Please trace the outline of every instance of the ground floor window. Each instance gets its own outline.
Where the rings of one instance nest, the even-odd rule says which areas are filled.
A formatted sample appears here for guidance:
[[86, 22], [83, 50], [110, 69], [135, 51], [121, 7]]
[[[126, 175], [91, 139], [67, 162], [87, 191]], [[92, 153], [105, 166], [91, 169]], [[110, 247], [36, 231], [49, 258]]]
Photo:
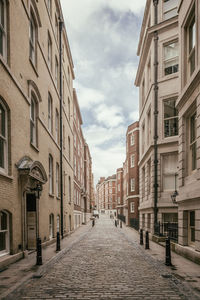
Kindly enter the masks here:
[[189, 219], [188, 226], [189, 226], [188, 231], [188, 241], [189, 245], [191, 245], [195, 243], [195, 211], [190, 211], [188, 212], [189, 216], [188, 215]]
[[52, 239], [54, 235], [54, 215], [52, 214], [50, 214], [49, 219], [49, 238]]
[[7, 254], [5, 253], [9, 253], [9, 246], [10, 248], [9, 241], [9, 214], [5, 211], [0, 211], [0, 255]]

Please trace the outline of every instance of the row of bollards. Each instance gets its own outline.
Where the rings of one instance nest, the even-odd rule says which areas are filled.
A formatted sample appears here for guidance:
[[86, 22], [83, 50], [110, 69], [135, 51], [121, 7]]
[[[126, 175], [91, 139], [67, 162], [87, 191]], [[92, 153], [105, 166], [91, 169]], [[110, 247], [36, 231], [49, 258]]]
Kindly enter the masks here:
[[[172, 266], [171, 259], [171, 252], [170, 237], [167, 237], [165, 241], [166, 243], [165, 248], [166, 252], [165, 259], [165, 265], [168, 266]], [[148, 231], [146, 231], [145, 238], [145, 249], [150, 249], [149, 246], [149, 235]], [[143, 245], [144, 244], [143, 239], [143, 229], [140, 229], [140, 245]]]
[[[36, 265], [41, 265], [43, 264], [42, 259], [42, 247], [41, 238], [37, 238], [36, 243]], [[60, 243], [60, 234], [61, 233], [57, 232], [56, 241], [56, 252], [59, 252], [61, 250]]]
[[120, 221], [117, 219], [116, 218], [114, 223], [116, 228], [119, 224], [121, 229], [122, 227], [122, 221], [120, 219]]

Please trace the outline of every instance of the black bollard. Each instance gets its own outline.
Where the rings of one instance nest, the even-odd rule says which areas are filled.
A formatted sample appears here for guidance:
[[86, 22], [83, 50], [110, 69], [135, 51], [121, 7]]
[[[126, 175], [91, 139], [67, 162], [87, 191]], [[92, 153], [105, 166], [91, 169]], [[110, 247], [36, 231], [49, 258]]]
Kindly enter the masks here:
[[147, 230], [146, 232], [145, 245], [145, 249], [149, 249], [149, 234]]
[[115, 225], [117, 228], [117, 220], [115, 220]]
[[42, 265], [42, 249], [41, 242], [41, 238], [37, 238], [37, 247], [36, 251], [37, 249], [36, 260], [36, 265]]
[[171, 262], [171, 252], [170, 241], [170, 237], [167, 237], [166, 240], [166, 258], [165, 265], [167, 266], [171, 266], [172, 265]]
[[95, 220], [93, 218], [92, 222], [92, 226], [93, 228], [95, 224]]
[[122, 228], [122, 221], [120, 221], [120, 228]]
[[56, 245], [56, 252], [59, 252], [61, 250], [60, 245], [60, 234], [61, 233], [57, 232], [57, 236]]
[[143, 245], [143, 229], [140, 229], [140, 245]]

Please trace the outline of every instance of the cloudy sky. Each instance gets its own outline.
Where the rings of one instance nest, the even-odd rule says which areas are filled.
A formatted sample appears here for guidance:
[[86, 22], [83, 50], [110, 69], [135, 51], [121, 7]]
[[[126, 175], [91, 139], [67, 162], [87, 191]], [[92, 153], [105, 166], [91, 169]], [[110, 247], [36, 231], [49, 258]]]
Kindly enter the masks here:
[[125, 139], [127, 126], [138, 120], [138, 90], [134, 85], [134, 81], [138, 63], [138, 59], [136, 55], [137, 48], [144, 7], [146, 0], [61, 0], [65, 22], [74, 64], [75, 78], [74, 86], [76, 89], [83, 120], [83, 133], [90, 148], [93, 164], [93, 171], [95, 179], [95, 185], [101, 176], [109, 176], [115, 173], [117, 168], [122, 167], [125, 157]]

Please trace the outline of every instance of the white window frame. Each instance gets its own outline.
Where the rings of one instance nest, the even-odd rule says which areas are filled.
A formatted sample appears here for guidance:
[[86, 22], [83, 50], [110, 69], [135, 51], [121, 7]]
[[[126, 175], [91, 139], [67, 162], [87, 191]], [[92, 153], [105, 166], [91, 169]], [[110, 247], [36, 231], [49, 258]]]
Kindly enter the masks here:
[[[9, 216], [8, 212], [7, 212], [3, 210], [1, 211], [0, 212], [0, 234], [3, 234], [5, 239], [5, 249], [0, 251], [0, 258], [3, 255], [5, 255], [9, 253], [10, 249], [10, 235], [9, 220], [10, 216]], [[7, 225], [6, 229], [2, 229], [1, 226], [1, 218], [4, 213], [6, 216], [6, 221]]]
[[[4, 165], [0, 166], [0, 171], [4, 172], [2, 173], [7, 173], [8, 169], [8, 113], [6, 108], [1, 99], [0, 97], [0, 104], [3, 110], [5, 115], [4, 124], [3, 126], [5, 131], [4, 134], [1, 131], [0, 134], [0, 141], [2, 142], [3, 146], [3, 151], [2, 160], [3, 164]], [[0, 120], [1, 122], [1, 118]], [[1, 126], [0, 128], [1, 130]], [[2, 121], [3, 123], [3, 120]]]
[[60, 191], [59, 178], [59, 174], [60, 176], [59, 171], [59, 165], [60, 164], [56, 163], [56, 196], [58, 199], [60, 195]]
[[53, 158], [51, 154], [49, 154], [49, 194], [52, 195], [53, 195]]
[[36, 65], [36, 48], [37, 32], [37, 26], [32, 13], [30, 15], [29, 35], [29, 57], [31, 61], [34, 64], [32, 65]]
[[58, 87], [58, 82], [59, 84], [58, 78], [59, 80], [58, 69], [59, 65], [58, 64], [58, 60], [56, 56], [55, 57], [55, 79], [57, 89]]
[[130, 144], [132, 147], [135, 143], [135, 135], [133, 134], [131, 134], [130, 139]]
[[[177, 2], [176, 4], [174, 0], [166, 0], [166, 1], [164, 0], [163, 3], [163, 19], [166, 20], [167, 20], [177, 15], [178, 1], [178, 0], [177, 1]], [[168, 1], [172, 3], [174, 3], [175, 6], [173, 6], [173, 5], [166, 10], [165, 11], [164, 2], [168, 2]], [[166, 15], [170, 13], [172, 13], [172, 15], [170, 15], [167, 17]], [[175, 10], [175, 14], [174, 12]]]
[[130, 202], [130, 212], [133, 213], [135, 212], [135, 202]]
[[34, 96], [32, 95], [31, 96], [30, 114], [30, 141], [32, 145], [37, 146], [37, 105], [38, 105], [36, 100]]
[[[163, 72], [164, 76], [169, 76], [178, 72], [179, 70], [179, 57], [178, 55], [170, 58], [165, 58], [165, 48], [168, 47], [173, 44], [177, 44], [179, 46], [178, 40], [177, 39], [172, 41], [171, 41], [164, 44], [163, 45], [163, 55], [164, 53], [163, 62]], [[172, 72], [168, 74], [165, 73], [165, 69], [168, 69], [167, 68], [167, 67], [165, 68], [166, 63], [167, 65], [168, 63], [172, 63], [171, 64], [168, 68], [170, 67], [172, 68]], [[177, 64], [173, 64], [174, 60], [175, 61], [178, 60], [178, 63]], [[177, 69], [174, 67], [177, 66]]]
[[[175, 107], [176, 99], [177, 98], [168, 98], [163, 101], [163, 134], [164, 138], [168, 138], [179, 135], [178, 134], [178, 112]], [[170, 101], [174, 101], [174, 107], [176, 111], [176, 115], [171, 117], [165, 117], [165, 103], [170, 102]], [[168, 127], [169, 127], [168, 129], [169, 135], [166, 135], [166, 133], [165, 128], [167, 123], [169, 124]], [[176, 128], [177, 132], [175, 132], [175, 128], [174, 124], [176, 124]], [[171, 124], [172, 122], [172, 126]]]
[[134, 192], [135, 190], [135, 178], [131, 178], [130, 180], [131, 192]]
[[131, 168], [135, 167], [135, 156], [133, 153], [130, 158], [130, 166]]
[[53, 239], [54, 235], [54, 216], [55, 215], [51, 214], [49, 216], [49, 238], [50, 240]]
[[59, 144], [59, 114], [57, 109], [56, 108], [55, 121], [55, 131], [56, 143]]
[[48, 129], [51, 134], [52, 134], [53, 128], [53, 114], [52, 116], [53, 112], [52, 111], [53, 108], [52, 105], [53, 107], [52, 98], [49, 92], [48, 94]]
[[49, 31], [48, 33], [48, 55], [47, 59], [48, 61], [48, 65], [51, 71], [52, 69], [52, 41]]
[[2, 42], [3, 46], [2, 48], [2, 52], [0, 52], [0, 55], [5, 59], [7, 59], [7, 1], [5, 0], [1, 0], [1, 2], [3, 5], [3, 14], [4, 24], [2, 24], [1, 16], [0, 19], [0, 32], [2, 32]]

